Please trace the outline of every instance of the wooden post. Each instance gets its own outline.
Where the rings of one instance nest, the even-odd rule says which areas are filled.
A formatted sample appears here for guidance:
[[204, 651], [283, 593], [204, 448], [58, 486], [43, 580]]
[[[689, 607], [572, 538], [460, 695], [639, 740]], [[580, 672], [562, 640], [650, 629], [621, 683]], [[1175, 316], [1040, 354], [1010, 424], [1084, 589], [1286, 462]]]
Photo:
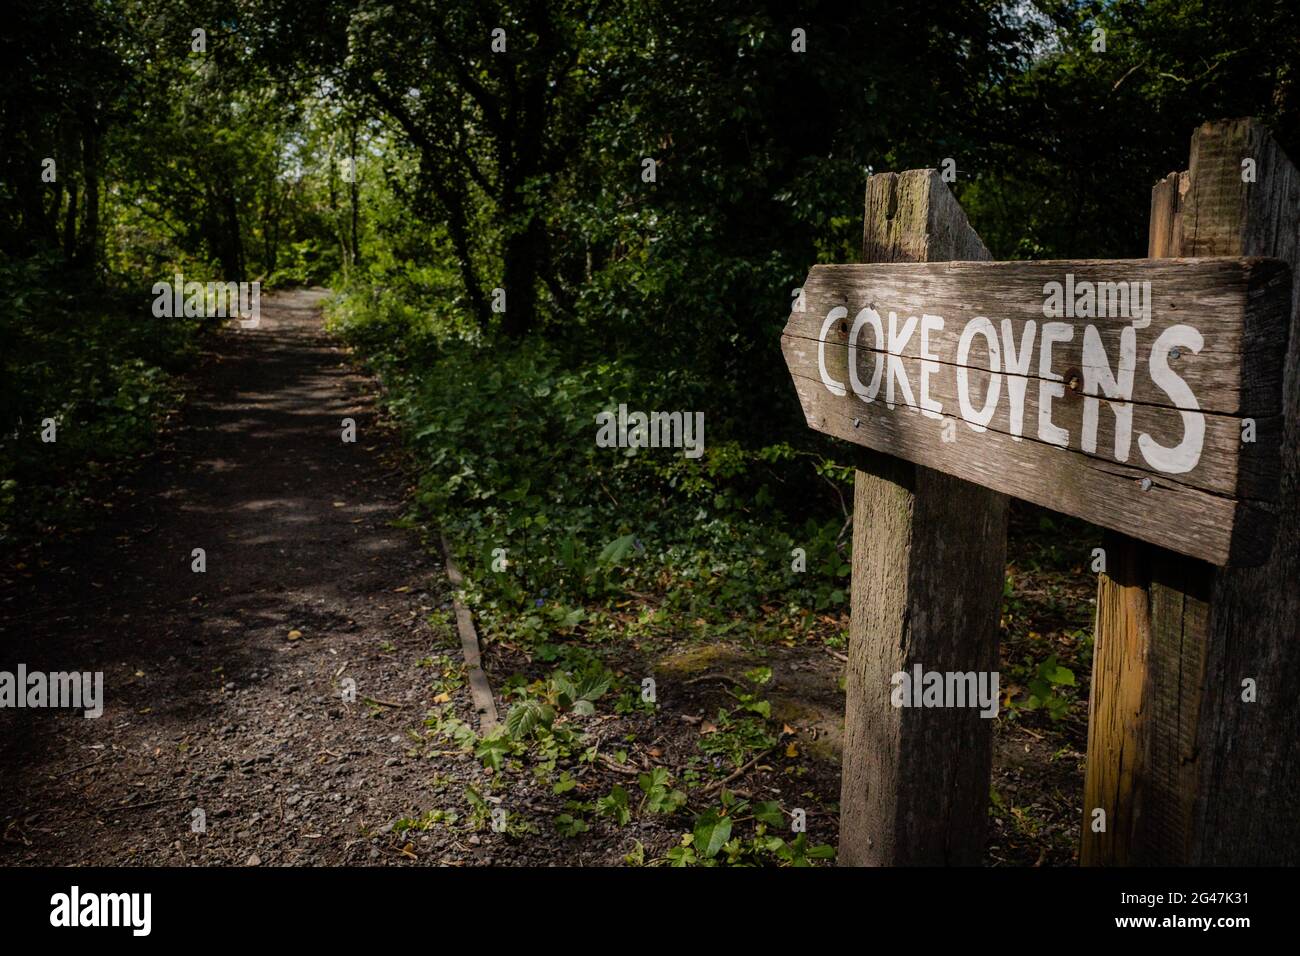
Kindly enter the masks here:
[[[1265, 565], [1248, 568], [1220, 568], [1112, 533], [1105, 542], [1107, 569], [1099, 581], [1081, 858], [1088, 865], [1207, 864], [1263, 865], [1300, 863], [1300, 820], [1295, 801], [1300, 792], [1300, 349], [1300, 199], [1300, 174], [1264, 129], [1250, 119], [1205, 123], [1193, 136], [1189, 172], [1172, 174], [1152, 190], [1149, 257], [1272, 256], [1289, 262], [1293, 274], [1291, 323], [1283, 393], [1284, 421], [1257, 421], [1258, 438], [1282, 428], [1281, 475], [1272, 552]], [[1095, 810], [1105, 811], [1105, 832], [1094, 831]], [[1256, 698], [1247, 702], [1247, 681], [1253, 682]]]
[[[982, 860], [987, 826], [993, 723], [971, 708], [896, 708], [891, 703], [891, 675], [920, 663], [926, 670], [987, 672], [997, 670], [999, 617], [1005, 570], [1007, 498], [1002, 494], [894, 457], [861, 449], [855, 481], [850, 638], [841, 802], [840, 865], [977, 864]], [[935, 169], [872, 175], [867, 184], [863, 262], [988, 260], [989, 254]]]

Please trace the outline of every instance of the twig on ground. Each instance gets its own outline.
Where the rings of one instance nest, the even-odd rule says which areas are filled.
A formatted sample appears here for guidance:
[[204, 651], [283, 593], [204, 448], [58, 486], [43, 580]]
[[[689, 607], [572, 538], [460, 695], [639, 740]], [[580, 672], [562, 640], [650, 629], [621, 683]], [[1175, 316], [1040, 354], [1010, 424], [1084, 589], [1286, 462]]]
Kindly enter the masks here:
[[395, 708], [405, 708], [409, 705], [402, 703], [398, 703], [367, 696], [362, 698], [364, 702]]
[[779, 748], [779, 744], [760, 753], [727, 777], [706, 787], [703, 792], [707, 794], [711, 793], [740, 777]]
[[79, 771], [95, 765], [103, 761], [104, 757], [102, 756], [95, 760], [79, 765], [67, 770], [54, 774], [50, 775], [50, 779], [57, 779], [64, 776], [70, 775]]
[[602, 765], [608, 769], [615, 772], [632, 775], [638, 775], [642, 771], [634, 766], [618, 764], [609, 758], [602, 755], [601, 760]]
[[740, 685], [740, 681], [728, 675], [719, 673], [711, 673], [703, 675], [684, 681], [683, 684], [690, 685], [715, 680], [728, 682], [734, 685]]

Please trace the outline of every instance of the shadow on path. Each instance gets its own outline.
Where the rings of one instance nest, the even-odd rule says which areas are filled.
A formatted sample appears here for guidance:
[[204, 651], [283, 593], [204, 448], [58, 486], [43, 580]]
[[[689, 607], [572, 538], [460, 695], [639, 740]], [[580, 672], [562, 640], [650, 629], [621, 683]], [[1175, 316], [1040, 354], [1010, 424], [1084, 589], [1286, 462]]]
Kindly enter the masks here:
[[[431, 630], [427, 615], [447, 600], [442, 572], [411, 533], [391, 526], [401, 513], [403, 478], [384, 461], [387, 443], [366, 393], [372, 383], [347, 367], [344, 353], [321, 331], [320, 291], [302, 291], [264, 299], [259, 329], [221, 332], [173, 443], [122, 489], [123, 502], [92, 533], [54, 549], [51, 563], [0, 596], [0, 669], [103, 671], [105, 708], [99, 720], [66, 710], [0, 709], [0, 864], [318, 863], [411, 861], [388, 851], [378, 832], [396, 817], [422, 811], [427, 769], [413, 762], [406, 733], [425, 713], [429, 672], [415, 666], [437, 643], [454, 648], [452, 635]], [[452, 862], [458, 851], [424, 837], [422, 860]], [[343, 701], [339, 681], [356, 679], [358, 703]], [[341, 441], [343, 418], [356, 421], [357, 443]], [[206, 573], [190, 570], [194, 548], [206, 551]], [[364, 696], [402, 706], [365, 706]], [[207, 832], [192, 832], [199, 810]]]

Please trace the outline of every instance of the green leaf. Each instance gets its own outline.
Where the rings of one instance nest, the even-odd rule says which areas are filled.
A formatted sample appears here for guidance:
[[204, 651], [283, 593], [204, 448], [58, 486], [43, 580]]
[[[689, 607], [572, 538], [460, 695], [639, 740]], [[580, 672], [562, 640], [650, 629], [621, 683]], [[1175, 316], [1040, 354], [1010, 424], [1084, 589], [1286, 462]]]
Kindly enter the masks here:
[[627, 792], [622, 786], [615, 785], [608, 796], [598, 799], [596, 803], [596, 814], [611, 817], [621, 826], [626, 825], [631, 819]]
[[648, 794], [655, 788], [662, 788], [666, 787], [669, 781], [669, 775], [667, 769], [660, 767], [655, 767], [648, 773], [643, 773], [638, 776], [638, 784], [641, 790]]
[[1074, 686], [1076, 683], [1074, 674], [1071, 670], [1058, 664], [1046, 677], [1052, 684]]
[[672, 867], [679, 868], [683, 868], [695, 864], [697, 860], [696, 853], [693, 847], [689, 846], [678, 846], [670, 849], [666, 855], [669, 860]]
[[621, 536], [608, 543], [602, 550], [597, 559], [597, 564], [603, 567], [612, 567], [618, 565], [634, 548], [635, 536], [630, 534]]
[[577, 682], [574, 692], [575, 697], [593, 701], [599, 699], [610, 688], [613, 674], [605, 668], [600, 671], [586, 674]]
[[579, 696], [575, 685], [568, 674], [556, 670], [548, 681], [550, 692], [554, 700], [562, 707], [567, 707]]
[[730, 838], [732, 826], [731, 818], [719, 816], [714, 810], [709, 810], [697, 818], [693, 830], [694, 844], [698, 853], [706, 859], [712, 859]]
[[523, 740], [538, 726], [549, 727], [554, 720], [554, 710], [540, 700], [530, 699], [514, 705], [508, 713], [505, 724], [510, 737], [516, 740]]
[[581, 818], [577, 818], [567, 813], [561, 813], [554, 818], [555, 827], [560, 834], [567, 837], [573, 837], [587, 831], [589, 827]]
[[778, 803], [774, 801], [755, 803], [753, 810], [754, 819], [775, 827], [785, 826], [785, 817]]
[[475, 757], [495, 771], [499, 771], [509, 750], [509, 742], [504, 728], [499, 728], [493, 733], [482, 738], [475, 750]]

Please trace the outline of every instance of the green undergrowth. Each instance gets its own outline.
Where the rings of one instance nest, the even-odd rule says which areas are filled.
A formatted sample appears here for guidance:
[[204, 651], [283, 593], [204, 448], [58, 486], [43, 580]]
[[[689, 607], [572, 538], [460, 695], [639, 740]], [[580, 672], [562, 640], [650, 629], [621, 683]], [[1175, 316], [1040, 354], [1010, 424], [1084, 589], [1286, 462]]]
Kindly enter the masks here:
[[[539, 336], [511, 348], [470, 339], [424, 316], [395, 296], [364, 289], [335, 298], [327, 312], [331, 324], [380, 376], [386, 413], [399, 423], [413, 459], [417, 484], [411, 523], [446, 533], [467, 580], [463, 591], [486, 637], [528, 663], [498, 687], [508, 706], [500, 726], [480, 736], [447, 702], [435, 703], [424, 728], [429, 740], [474, 755], [499, 787], [514, 774], [534, 774], [558, 801], [544, 824], [569, 839], [597, 826], [622, 828], [647, 820], [679, 834], [675, 844], [651, 850], [637, 840], [624, 861], [632, 865], [805, 865], [832, 857], [831, 847], [810, 844], [774, 801], [752, 800], [727, 786], [728, 777], [777, 748], [783, 732], [759, 690], [771, 671], [754, 671], [732, 704], [714, 711], [688, 759], [633, 774], [630, 753], [646, 754], [636, 729], [646, 731], [656, 706], [640, 677], [626, 677], [619, 664], [660, 644], [736, 638], [762, 644], [795, 639], [842, 641], [849, 556], [840, 497], [849, 495], [848, 471], [784, 442], [741, 442], [723, 414], [694, 404], [672, 375], [647, 376], [630, 362], [599, 356], [577, 364]], [[620, 405], [643, 410], [705, 411], [705, 452], [693, 461], [674, 449], [598, 448], [596, 414]], [[402, 822], [405, 828], [439, 825], [486, 828], [518, 838], [539, 824], [514, 815], [492, 818], [491, 794], [474, 791], [454, 805]], [[591, 731], [611, 719], [621, 723], [624, 735], [612, 741]], [[798, 484], [818, 488], [815, 494], [790, 495]]]
[[1086, 732], [1088, 679], [1092, 666], [1096, 576], [1103, 553], [1101, 531], [1083, 522], [1016, 502], [1012, 509], [1009, 530], [1009, 563], [1004, 588], [1001, 621], [1003, 718], [1055, 724], [1068, 720]]
[[[849, 470], [783, 442], [761, 444], [762, 429], [744, 437], [717, 410], [684, 403], [675, 373], [648, 375], [629, 362], [598, 355], [576, 364], [539, 336], [515, 346], [473, 341], [443, 330], [400, 302], [363, 291], [337, 297], [328, 310], [332, 327], [357, 349], [383, 381], [385, 410], [400, 424], [417, 467], [416, 519], [447, 533], [467, 580], [467, 591], [488, 632], [546, 653], [546, 644], [577, 639], [600, 642], [633, 628], [647, 634], [736, 633], [761, 639], [811, 628], [822, 615], [846, 612], [849, 545], [840, 500], [850, 495]], [[631, 409], [705, 412], [705, 453], [693, 461], [676, 449], [598, 448], [596, 414], [622, 403]]]
[[[745, 674], [734, 706], [720, 708], [707, 733], [700, 735], [695, 753], [671, 768], [660, 764], [638, 773], [630, 755], [640, 741], [634, 731], [603, 740], [589, 731], [597, 711], [622, 715], [654, 712], [654, 704], [589, 651], [571, 647], [546, 676], [531, 680], [515, 676], [502, 689], [509, 706], [502, 724], [480, 735], [442, 698], [463, 685], [463, 666], [446, 655], [432, 662], [440, 675], [434, 682], [435, 704], [414, 740], [438, 753], [448, 747], [472, 756], [493, 773], [485, 791], [467, 785], [458, 803], [395, 822], [399, 834], [439, 826], [473, 832], [491, 829], [509, 839], [521, 839], [546, 824], [564, 839], [577, 839], [599, 825], [622, 831], [636, 821], [679, 834], [654, 852], [636, 838], [623, 862], [636, 866], [806, 866], [835, 857], [833, 847], [814, 843], [777, 800], [758, 800], [727, 786], [732, 773], [771, 752], [781, 741], [762, 690], [771, 677], [770, 668], [756, 668]], [[530, 775], [555, 798], [544, 825], [500, 806], [494, 794], [520, 775]], [[447, 786], [433, 787], [451, 797]]]
[[88, 496], [98, 481], [149, 448], [159, 425], [178, 397], [175, 375], [193, 355], [195, 324], [183, 319], [153, 318], [146, 296], [129, 296], [67, 276], [63, 266], [53, 260], [35, 258], [26, 260], [0, 260], [0, 299], [6, 306], [0, 314], [0, 550], [34, 540], [53, 526], [80, 521], [91, 515]]

